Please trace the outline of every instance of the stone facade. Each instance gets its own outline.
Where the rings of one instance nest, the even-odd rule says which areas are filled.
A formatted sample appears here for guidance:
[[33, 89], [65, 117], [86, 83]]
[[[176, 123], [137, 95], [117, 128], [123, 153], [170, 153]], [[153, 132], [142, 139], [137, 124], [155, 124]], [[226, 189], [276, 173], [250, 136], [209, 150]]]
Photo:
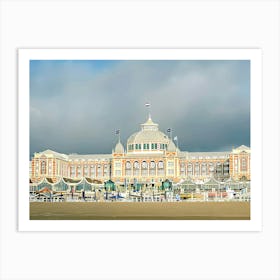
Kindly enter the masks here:
[[148, 121], [141, 125], [141, 130], [131, 135], [127, 142], [126, 151], [120, 141], [116, 145], [111, 154], [90, 154], [86, 155], [70, 154], [68, 155], [49, 150], [34, 154], [31, 163], [30, 179], [34, 182], [39, 182], [44, 178], [50, 178], [57, 182], [61, 177], [74, 179], [87, 178], [96, 179], [103, 182], [110, 179], [120, 184], [127, 184], [142, 183], [159, 185], [163, 180], [168, 179], [174, 182], [179, 182], [189, 178], [197, 182], [204, 182], [213, 177], [221, 181], [231, 178], [238, 180], [250, 180], [250, 148], [243, 145], [230, 151], [220, 152], [188, 152], [180, 151], [179, 149], [170, 138], [158, 129], [158, 124], [155, 124], [149, 116]]

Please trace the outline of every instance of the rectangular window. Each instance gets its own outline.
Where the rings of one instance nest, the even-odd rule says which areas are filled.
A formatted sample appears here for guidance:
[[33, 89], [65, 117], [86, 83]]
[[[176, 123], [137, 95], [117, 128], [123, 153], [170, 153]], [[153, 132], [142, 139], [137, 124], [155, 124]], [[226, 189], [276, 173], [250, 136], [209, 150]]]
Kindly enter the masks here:
[[149, 149], [149, 144], [147, 144], [147, 149]]
[[168, 162], [168, 167], [174, 167], [174, 162]]
[[95, 169], [93, 168], [92, 167], [90, 172], [92, 177], [95, 176]]
[[156, 150], [157, 148], [157, 143], [154, 144], [155, 148]]
[[247, 170], [247, 166], [246, 159], [243, 158], [241, 161], [241, 169], [242, 171], [246, 171]]
[[150, 169], [150, 175], [153, 176], [156, 174], [155, 171], [155, 169]]
[[159, 169], [158, 171], [158, 175], [164, 175], [164, 169]]
[[98, 177], [101, 177], [102, 173], [101, 169], [98, 169], [97, 174]]
[[154, 144], [152, 142], [151, 147], [152, 151], [154, 148]]
[[148, 174], [148, 170], [142, 170], [141, 174], [142, 172], [142, 176], [147, 176]]
[[138, 145], [140, 150], [141, 150], [141, 144]]
[[137, 151], [138, 147], [138, 144], [135, 144], [135, 148]]
[[134, 169], [133, 172], [134, 177], [135, 176], [139, 176], [139, 169]]

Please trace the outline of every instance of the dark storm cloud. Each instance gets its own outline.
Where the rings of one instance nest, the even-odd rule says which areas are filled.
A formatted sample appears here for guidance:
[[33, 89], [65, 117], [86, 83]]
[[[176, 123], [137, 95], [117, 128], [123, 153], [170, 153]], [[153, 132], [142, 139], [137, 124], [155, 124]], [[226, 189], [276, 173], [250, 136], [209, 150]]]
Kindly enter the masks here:
[[55, 61], [32, 61], [31, 65], [30, 94], [30, 146], [31, 154], [47, 149], [65, 153], [110, 153], [116, 141], [115, 130], [120, 129], [123, 144], [131, 134], [139, 129], [139, 124], [144, 122], [148, 116], [144, 105], [148, 100], [152, 105], [151, 110], [153, 120], [159, 124], [161, 130], [165, 132], [168, 127], [173, 128], [173, 136], [178, 136], [180, 150], [195, 151], [217, 151], [243, 144], [250, 146], [250, 61]]

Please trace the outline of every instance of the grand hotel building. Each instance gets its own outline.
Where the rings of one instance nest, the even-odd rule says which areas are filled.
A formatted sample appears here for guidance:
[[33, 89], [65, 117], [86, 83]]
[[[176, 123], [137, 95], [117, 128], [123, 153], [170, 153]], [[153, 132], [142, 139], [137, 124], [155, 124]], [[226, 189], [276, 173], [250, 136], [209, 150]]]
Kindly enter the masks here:
[[76, 154], [71, 154], [67, 155], [50, 150], [46, 150], [35, 154], [31, 162], [30, 178], [32, 182], [39, 182], [45, 178], [49, 178], [54, 182], [59, 181], [60, 178], [77, 179], [87, 178], [94, 179], [103, 183], [109, 179], [119, 184], [127, 184], [142, 183], [158, 185], [167, 178], [175, 183], [189, 178], [196, 182], [206, 181], [213, 177], [222, 181], [231, 178], [235, 180], [250, 180], [250, 148], [243, 145], [226, 152], [193, 152], [181, 151], [167, 135], [159, 130], [158, 124], [154, 123], [149, 115], [148, 121], [141, 125], [141, 129], [128, 138], [125, 149], [119, 140], [111, 154], [88, 154], [84, 155]]

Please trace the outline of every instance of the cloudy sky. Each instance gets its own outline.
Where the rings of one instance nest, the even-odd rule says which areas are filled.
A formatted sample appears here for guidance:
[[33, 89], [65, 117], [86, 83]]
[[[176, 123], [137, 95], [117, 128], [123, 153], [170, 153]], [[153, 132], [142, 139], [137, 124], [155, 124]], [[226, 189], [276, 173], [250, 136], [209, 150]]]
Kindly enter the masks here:
[[146, 121], [148, 113], [144, 103], [150, 102], [152, 118], [154, 122], [158, 123], [161, 131], [166, 132], [167, 128], [172, 128], [173, 136], [178, 136], [179, 148], [183, 151], [220, 151], [227, 150], [242, 144], [250, 146], [250, 61], [242, 61], [143, 61], [64, 61], [32, 60], [30, 64], [30, 155], [47, 149], [51, 149], [63, 153], [77, 153], [81, 154], [96, 153], [110, 153], [117, 140], [115, 133], [116, 129], [121, 129], [121, 139], [124, 145], [129, 136], [140, 129], [140, 124]]

